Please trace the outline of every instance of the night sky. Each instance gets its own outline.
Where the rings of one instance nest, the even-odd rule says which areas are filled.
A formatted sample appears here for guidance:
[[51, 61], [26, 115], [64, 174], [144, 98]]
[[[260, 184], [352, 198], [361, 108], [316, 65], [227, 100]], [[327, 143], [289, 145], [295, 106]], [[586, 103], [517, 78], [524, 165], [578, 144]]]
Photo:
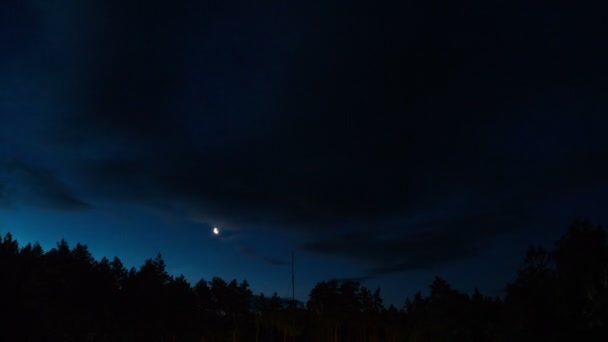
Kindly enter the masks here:
[[[384, 4], [372, 1], [79, 1], [8, 0], [0, 2], [0, 233], [11, 232], [22, 243], [38, 241], [48, 250], [60, 239], [87, 244], [95, 258], [119, 256], [127, 266], [137, 266], [161, 252], [172, 275], [184, 274], [192, 284], [202, 278], [247, 279], [255, 292], [291, 294], [290, 251], [295, 250], [296, 297], [304, 301], [315, 283], [332, 278], [361, 280], [366, 287], [381, 287], [386, 301], [400, 306], [407, 295], [426, 289], [436, 274], [445, 278], [457, 289], [501, 295], [507, 281], [513, 280], [529, 243], [552, 244], [575, 218], [588, 218], [599, 224], [608, 224], [608, 88], [607, 11], [571, 1], [421, 1]], [[222, 232], [216, 237], [211, 230], [217, 226]]]

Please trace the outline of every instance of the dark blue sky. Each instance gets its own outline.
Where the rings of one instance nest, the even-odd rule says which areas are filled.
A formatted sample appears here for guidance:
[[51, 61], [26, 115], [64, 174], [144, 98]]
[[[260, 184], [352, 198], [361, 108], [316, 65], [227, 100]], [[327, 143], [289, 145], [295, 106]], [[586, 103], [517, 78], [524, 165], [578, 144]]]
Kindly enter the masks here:
[[[510, 1], [455, 3], [447, 0], [385, 4], [360, 1], [145, 1], [20, 1], [3, 1], [0, 6], [0, 232], [11, 232], [22, 242], [38, 241], [48, 250], [60, 239], [87, 244], [96, 257], [118, 255], [128, 266], [136, 266], [161, 251], [172, 274], [183, 274], [192, 282], [213, 277], [248, 279], [255, 291], [290, 293], [290, 253], [296, 251], [297, 297], [304, 300], [314, 283], [331, 278], [359, 278], [369, 287], [382, 287], [387, 302], [397, 304], [441, 275], [458, 289], [500, 294], [506, 282], [513, 278], [528, 243], [553, 243], [571, 220], [581, 217], [605, 224], [608, 182], [608, 118], [605, 11], [569, 2]], [[211, 234], [213, 225], [222, 228], [221, 236]]]

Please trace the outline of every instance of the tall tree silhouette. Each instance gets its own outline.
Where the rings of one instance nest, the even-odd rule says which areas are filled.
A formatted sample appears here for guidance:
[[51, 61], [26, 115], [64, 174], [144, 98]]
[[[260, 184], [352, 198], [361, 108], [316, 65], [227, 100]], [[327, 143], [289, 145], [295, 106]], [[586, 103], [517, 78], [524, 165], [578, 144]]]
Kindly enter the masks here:
[[541, 246], [531, 246], [526, 253], [525, 262], [525, 267], [518, 272], [517, 279], [507, 287], [506, 306], [507, 320], [506, 324], [509, 338], [521, 340], [536, 340], [540, 339], [549, 341], [557, 339], [556, 326], [560, 325], [559, 314], [560, 306], [557, 300], [560, 296], [557, 286], [555, 272], [550, 266], [551, 261], [549, 252]]
[[608, 327], [608, 317], [606, 309], [608, 302], [608, 246], [604, 229], [587, 221], [576, 221], [570, 225], [566, 234], [556, 242], [556, 247], [551, 255], [555, 263], [558, 280], [564, 302], [563, 311], [572, 328], [571, 336], [594, 336], [605, 335], [605, 331]]
[[[7, 326], [14, 326], [19, 320], [18, 314], [20, 313], [19, 302], [23, 297], [27, 295], [21, 288], [22, 279], [25, 275], [20, 272], [19, 247], [17, 241], [13, 239], [12, 234], [8, 233], [0, 240], [0, 290], [3, 295], [0, 304], [0, 312], [5, 319]], [[0, 332], [1, 335], [8, 339], [17, 337], [4, 329], [3, 328]]]
[[333, 342], [338, 342], [340, 324], [342, 321], [339, 294], [339, 284], [337, 280], [332, 280], [325, 282], [319, 282], [311, 291], [307, 305], [309, 312], [313, 315], [313, 319], [318, 330], [316, 335], [320, 338]]

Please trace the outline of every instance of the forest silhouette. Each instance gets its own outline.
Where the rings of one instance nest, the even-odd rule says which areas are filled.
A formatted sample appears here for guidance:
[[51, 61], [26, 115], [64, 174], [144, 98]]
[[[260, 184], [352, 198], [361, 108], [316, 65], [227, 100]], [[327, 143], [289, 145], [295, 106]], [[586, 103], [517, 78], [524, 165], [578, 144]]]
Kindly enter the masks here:
[[608, 246], [604, 229], [587, 221], [575, 221], [551, 249], [531, 245], [515, 280], [507, 284], [504, 297], [490, 297], [477, 291], [467, 294], [452, 288], [446, 280], [438, 277], [431, 284], [427, 296], [419, 292], [405, 299], [402, 307], [384, 306], [380, 289], [372, 290], [355, 281], [328, 280], [320, 282], [311, 290], [306, 303], [294, 302], [272, 295], [254, 295], [246, 280], [229, 282], [217, 277], [191, 284], [182, 276], [175, 277], [168, 274], [161, 255], [147, 261], [138, 269], [127, 270], [118, 258], [95, 260], [85, 245], [78, 243], [72, 249], [64, 239], [46, 253], [39, 244], [20, 245], [9, 233], [0, 239], [0, 341], [256, 341], [390, 342], [405, 341], [427, 342], [447, 341], [608, 341]]

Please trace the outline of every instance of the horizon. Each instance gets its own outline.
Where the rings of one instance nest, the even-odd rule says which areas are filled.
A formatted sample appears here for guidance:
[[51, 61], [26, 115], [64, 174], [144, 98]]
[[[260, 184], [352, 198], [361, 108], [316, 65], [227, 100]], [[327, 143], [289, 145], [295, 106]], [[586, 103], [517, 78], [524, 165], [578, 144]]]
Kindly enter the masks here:
[[[31, 241], [25, 242], [21, 241], [13, 234], [9, 231], [4, 232], [0, 229], [0, 240], [9, 234], [19, 245], [20, 250], [29, 245], [33, 246], [39, 245], [45, 253], [51, 250], [56, 250], [58, 245], [63, 241], [72, 249], [78, 244], [86, 247], [93, 257], [95, 262], [99, 262], [104, 258], [111, 262], [116, 257], [123, 263], [127, 271], [132, 270], [139, 271], [146, 261], [152, 260], [160, 255], [166, 263], [166, 256], [159, 252], [146, 258], [141, 260], [139, 264], [132, 265], [124, 262], [119, 255], [108, 256], [110, 255], [98, 256], [89, 248], [87, 243], [82, 241], [76, 241], [72, 242], [63, 238], [59, 239], [52, 247], [46, 247], [37, 241]], [[383, 296], [385, 307], [393, 306], [400, 310], [404, 307], [406, 301], [411, 299], [418, 293], [425, 296], [429, 294], [431, 283], [430, 281], [426, 287], [418, 289], [411, 293], [399, 294], [404, 298], [399, 302], [395, 302], [393, 297], [388, 299], [392, 301], [387, 301], [381, 287], [369, 287], [365, 284], [367, 279], [330, 277], [330, 278], [318, 280], [324, 282], [336, 281], [341, 284], [345, 282], [355, 282], [373, 291], [380, 290]], [[263, 291], [256, 291], [256, 284], [252, 284], [245, 278], [236, 277], [224, 279], [225, 281], [229, 282], [234, 280], [238, 282], [247, 281], [249, 284], [255, 296], [263, 295], [269, 298], [275, 294], [285, 303], [292, 302], [291, 289], [285, 293], [277, 290], [265, 292]], [[475, 291], [479, 291], [483, 295], [504, 300], [504, 293], [509, 283], [508, 281], [498, 293], [480, 291], [479, 287], [474, 287], [471, 289], [463, 289], [452, 286], [453, 289], [461, 292], [467, 295], [472, 295]], [[190, 278], [181, 273], [171, 273], [171, 264], [166, 264], [168, 274], [173, 278], [184, 277], [192, 287], [198, 282], [204, 280], [209, 282], [215, 277], [223, 278], [218, 275], [213, 275], [196, 279]], [[306, 307], [310, 294], [310, 289], [307, 294], [302, 298], [296, 296], [295, 301]], [[538, 246], [548, 249], [554, 248], [553, 244], [549, 246], [533, 242], [530, 242], [525, 249]], [[440, 278], [451, 284], [450, 280], [437, 273], [432, 279], [433, 280]], [[522, 253], [520, 266], [517, 271], [519, 272], [526, 264]], [[580, 219], [574, 220], [569, 224], [580, 222]], [[600, 223], [598, 227], [604, 229]], [[513, 274], [513, 279], [518, 274]], [[291, 282], [291, 272], [289, 275]]]

